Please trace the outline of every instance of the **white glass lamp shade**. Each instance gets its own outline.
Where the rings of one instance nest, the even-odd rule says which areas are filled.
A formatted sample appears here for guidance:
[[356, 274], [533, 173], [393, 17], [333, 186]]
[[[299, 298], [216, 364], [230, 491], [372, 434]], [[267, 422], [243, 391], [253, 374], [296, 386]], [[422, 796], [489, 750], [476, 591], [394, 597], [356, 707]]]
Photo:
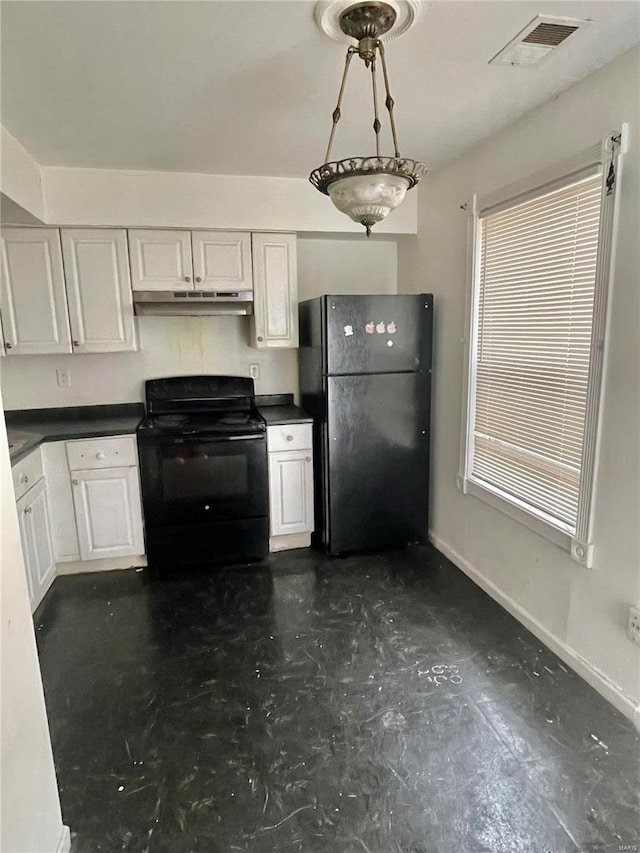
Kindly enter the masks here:
[[410, 185], [410, 180], [400, 174], [375, 173], [342, 177], [331, 183], [328, 188], [328, 193], [335, 207], [355, 221], [369, 227], [385, 218], [390, 212], [401, 204]]

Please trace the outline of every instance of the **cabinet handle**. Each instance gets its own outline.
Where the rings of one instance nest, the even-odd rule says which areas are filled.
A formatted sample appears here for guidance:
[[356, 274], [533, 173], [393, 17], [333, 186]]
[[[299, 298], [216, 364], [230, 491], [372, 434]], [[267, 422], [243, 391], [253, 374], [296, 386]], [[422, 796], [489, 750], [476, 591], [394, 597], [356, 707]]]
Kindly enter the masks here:
[[5, 348], [7, 349], [11, 349], [13, 345], [11, 343], [7, 342], [5, 342]]
[[72, 342], [74, 347], [78, 347], [80, 346], [80, 342], [77, 340], [73, 340], [73, 342]]
[[73, 480], [72, 478], [72, 484], [75, 486], [79, 485], [79, 480], [74, 478]]
[[305, 458], [305, 462], [309, 463], [311, 462], [311, 458], [310, 456], [306, 456]]
[[288, 442], [293, 441], [294, 438], [293, 435], [288, 435], [287, 434], [286, 439]]
[[26, 484], [29, 480], [28, 476], [23, 474], [20, 478], [20, 483]]
[[27, 514], [31, 514], [32, 512], [32, 507], [28, 507], [26, 508], [25, 508], [24, 512], [25, 516]]
[[100, 451], [96, 453], [96, 459], [101, 460], [105, 459], [105, 453]]
[[263, 337], [262, 336], [258, 336], [257, 338], [258, 342], [262, 342], [263, 341]]
[[184, 279], [187, 283], [191, 282], [191, 277], [189, 276], [184, 276]]
[[202, 279], [200, 276], [197, 276], [195, 279], [196, 282], [199, 283], [203, 280]]

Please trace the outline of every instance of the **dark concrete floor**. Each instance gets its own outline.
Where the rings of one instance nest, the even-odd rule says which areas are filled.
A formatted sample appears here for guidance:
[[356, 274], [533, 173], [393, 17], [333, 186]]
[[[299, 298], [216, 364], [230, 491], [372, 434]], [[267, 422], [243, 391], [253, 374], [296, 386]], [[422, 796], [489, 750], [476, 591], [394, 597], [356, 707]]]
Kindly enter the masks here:
[[37, 635], [65, 823], [72, 827], [74, 853], [145, 851], [152, 853], [288, 853], [509, 853], [630, 850], [640, 843], [638, 800], [639, 740], [632, 725], [434, 549], [418, 547], [391, 554], [330, 560], [308, 551], [278, 555], [262, 566], [222, 569], [157, 581], [138, 571], [59, 577], [36, 615]]

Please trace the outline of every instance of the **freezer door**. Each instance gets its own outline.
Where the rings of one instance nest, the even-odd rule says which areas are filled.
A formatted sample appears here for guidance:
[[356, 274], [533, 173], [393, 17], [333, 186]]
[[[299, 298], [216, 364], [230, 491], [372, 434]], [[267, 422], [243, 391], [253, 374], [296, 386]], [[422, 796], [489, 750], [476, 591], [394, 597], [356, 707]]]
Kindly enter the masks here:
[[327, 551], [332, 554], [426, 541], [428, 526], [429, 408], [429, 374], [409, 373], [335, 377], [327, 379], [328, 401], [328, 418], [325, 454], [325, 497], [323, 538]]
[[402, 294], [385, 296], [325, 296], [325, 305], [327, 375], [343, 375], [363, 373], [381, 373], [411, 371], [430, 368], [432, 313], [432, 296], [424, 294]]

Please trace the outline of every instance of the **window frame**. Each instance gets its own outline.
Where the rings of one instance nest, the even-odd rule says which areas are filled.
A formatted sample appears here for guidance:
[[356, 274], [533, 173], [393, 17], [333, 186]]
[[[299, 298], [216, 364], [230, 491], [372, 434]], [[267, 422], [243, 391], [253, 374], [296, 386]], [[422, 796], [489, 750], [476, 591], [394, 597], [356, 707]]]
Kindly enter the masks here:
[[[480, 197], [476, 196], [465, 206], [468, 217], [467, 245], [468, 249], [464, 350], [464, 372], [460, 454], [457, 486], [466, 495], [472, 495], [545, 537], [569, 553], [573, 559], [589, 568], [593, 565], [593, 536], [596, 484], [605, 371], [609, 297], [614, 269], [614, 251], [619, 205], [619, 187], [622, 170], [622, 156], [626, 146], [628, 127], [625, 123], [620, 130], [607, 134], [604, 140], [571, 158], [492, 193]], [[475, 412], [476, 347], [478, 331], [479, 276], [481, 245], [481, 217], [543, 195], [582, 176], [598, 167], [602, 169], [603, 186], [600, 217], [588, 383], [576, 529], [574, 533], [565, 525], [540, 513], [534, 514], [524, 503], [494, 487], [489, 488], [471, 477]], [[615, 171], [615, 181], [611, 192], [607, 193], [607, 176], [612, 157]], [[618, 135], [621, 142], [613, 152], [611, 139]]]

